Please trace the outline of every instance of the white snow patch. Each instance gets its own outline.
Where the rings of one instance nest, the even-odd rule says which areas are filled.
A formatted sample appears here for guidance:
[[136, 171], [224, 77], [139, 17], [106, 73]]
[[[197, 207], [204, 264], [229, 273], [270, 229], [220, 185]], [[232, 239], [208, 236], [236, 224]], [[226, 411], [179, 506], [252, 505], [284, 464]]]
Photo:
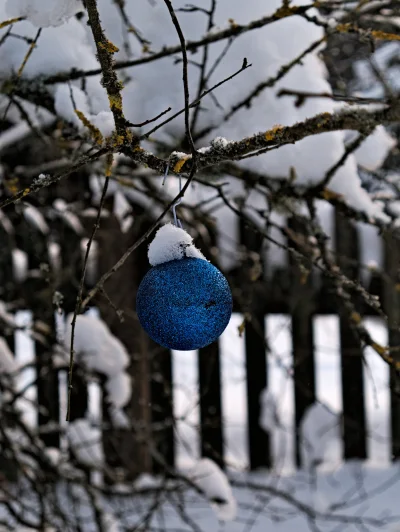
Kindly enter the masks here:
[[83, 10], [83, 6], [80, 0], [7, 0], [6, 7], [6, 11], [10, 17], [25, 17], [34, 25], [39, 28], [52, 26], [56, 27], [61, 25], [78, 12]]
[[[88, 369], [99, 372], [110, 377], [115, 376], [126, 368], [129, 363], [129, 357], [125, 348], [121, 342], [112, 334], [105, 323], [99, 318], [89, 315], [79, 315], [76, 320], [74, 344], [74, 349]], [[69, 348], [71, 333], [71, 323], [73, 314], [69, 314], [67, 318], [66, 330], [64, 335], [66, 348]]]
[[132, 225], [133, 221], [133, 217], [128, 215], [132, 210], [131, 206], [127, 200], [123, 192], [117, 189], [114, 195], [114, 200], [113, 211], [119, 222], [122, 232], [126, 233]]
[[16, 327], [16, 322], [14, 316], [10, 313], [7, 310], [6, 304], [2, 301], [0, 299], [0, 323], [1, 321], [10, 327]]
[[[87, 262], [86, 269], [85, 280], [87, 284], [94, 285], [98, 278], [98, 266], [99, 246], [97, 240], [92, 240]], [[83, 261], [87, 251], [87, 246], [89, 242], [89, 238], [83, 238], [81, 241], [81, 255]]]
[[129, 421], [128, 417], [122, 409], [120, 408], [111, 407], [110, 409], [109, 407], [109, 413], [112, 423], [113, 427], [121, 429], [129, 429], [131, 425]]
[[107, 393], [107, 397], [110, 401], [116, 408], [120, 408], [124, 406], [128, 401], [130, 397], [131, 393], [131, 377], [124, 372], [116, 375], [108, 379], [105, 386]]
[[0, 337], [0, 374], [4, 373], [9, 374], [14, 373], [18, 367], [14, 357], [5, 340], [3, 337]]
[[115, 124], [112, 112], [110, 111], [101, 111], [96, 115], [92, 115], [90, 118], [91, 123], [100, 130], [104, 137], [107, 137], [111, 135], [115, 128]]
[[[129, 356], [123, 344], [110, 331], [105, 323], [98, 317], [89, 314], [78, 316], [76, 321], [74, 343], [74, 349], [77, 354], [77, 360], [84, 364], [89, 370], [100, 373], [108, 377], [105, 385], [108, 392], [108, 397], [110, 405], [110, 412], [115, 411], [115, 418], [121, 423], [126, 423], [118, 412], [128, 401], [131, 394], [130, 378], [124, 371], [129, 364]], [[69, 314], [67, 320], [63, 338], [65, 348], [70, 349], [71, 325], [73, 314]]]
[[49, 242], [48, 246], [48, 250], [49, 262], [54, 272], [60, 272], [61, 270], [61, 249], [60, 245], [56, 242]]
[[264, 431], [268, 432], [272, 431], [277, 428], [280, 424], [279, 420], [277, 404], [274, 396], [271, 390], [265, 388], [260, 395], [260, 399], [261, 409], [260, 418], [259, 422]]
[[391, 201], [388, 205], [388, 212], [394, 216], [395, 217], [400, 217], [400, 200], [393, 200], [395, 201]]
[[73, 230], [78, 234], [83, 234], [84, 230], [80, 221], [77, 215], [70, 210], [67, 203], [63, 199], [59, 198], [53, 202], [53, 207], [57, 215]]
[[113, 514], [108, 512], [104, 512], [101, 516], [101, 520], [102, 530], [105, 532], [122, 532], [123, 528], [122, 530], [121, 524]]
[[[364, 224], [358, 221], [357, 225], [360, 244], [360, 259], [361, 265], [365, 266], [373, 262], [375, 263], [378, 269], [382, 269], [384, 266], [384, 256], [383, 241], [376, 226]], [[365, 284], [369, 283], [371, 276], [371, 271], [362, 267], [361, 272], [361, 278]]]
[[210, 146], [207, 146], [200, 148], [196, 151], [201, 154], [205, 154], [211, 151], [212, 147]]
[[307, 409], [302, 420], [300, 429], [301, 437], [301, 451], [304, 468], [309, 469], [324, 462], [328, 449], [333, 444], [340, 444], [340, 416], [321, 403], [315, 403]]
[[68, 424], [67, 431], [68, 440], [77, 460], [84, 465], [90, 467], [97, 468], [103, 464], [104, 460], [104, 455], [101, 440], [101, 432], [99, 429], [92, 427], [88, 421], [84, 419], [80, 419]]
[[233, 495], [231, 487], [227, 478], [223, 471], [217, 465], [217, 464], [208, 458], [204, 458], [197, 463], [189, 472], [188, 477], [206, 497], [209, 501], [214, 510], [221, 521], [230, 521], [235, 519], [237, 511], [237, 506], [236, 501]]
[[23, 213], [26, 220], [38, 230], [44, 234], [49, 234], [49, 228], [41, 212], [37, 208], [32, 205], [28, 204], [23, 204]]
[[13, 274], [14, 280], [18, 283], [22, 283], [26, 280], [28, 271], [28, 257], [25, 251], [15, 248], [12, 251]]
[[[386, 130], [382, 125], [378, 125], [375, 129], [354, 153], [358, 164], [367, 170], [374, 171], [381, 167], [392, 148], [396, 145], [396, 141]], [[353, 139], [357, 134], [351, 135]]]
[[54, 447], [45, 447], [44, 451], [47, 457], [51, 462], [54, 466], [58, 466], [60, 463], [62, 459], [62, 454], [60, 450]]
[[12, 223], [2, 210], [0, 210], [0, 223], [5, 231], [9, 234], [13, 234], [14, 233], [14, 229]]
[[148, 251], [148, 258], [151, 265], [154, 266], [174, 260], [179, 260], [188, 257], [206, 260], [203, 254], [194, 246], [192, 237], [184, 230], [170, 223], [161, 227], [157, 232], [152, 242], [150, 243]]
[[217, 137], [211, 141], [211, 145], [214, 149], [219, 150], [221, 150], [227, 147], [230, 143], [226, 138], [220, 136], [218, 137]]

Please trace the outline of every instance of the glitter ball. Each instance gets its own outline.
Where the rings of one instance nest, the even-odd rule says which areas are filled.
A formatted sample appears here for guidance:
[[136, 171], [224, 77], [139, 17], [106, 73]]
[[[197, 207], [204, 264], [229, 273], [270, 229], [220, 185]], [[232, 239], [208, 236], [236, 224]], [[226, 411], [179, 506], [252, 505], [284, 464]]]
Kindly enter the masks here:
[[222, 333], [228, 324], [232, 311], [232, 296], [227, 280], [217, 268], [207, 261], [196, 258], [185, 258], [180, 260], [175, 260], [155, 266], [144, 277], [137, 292], [136, 307], [139, 321], [151, 338], [164, 347], [179, 350], [194, 350], [208, 345], [217, 339]]

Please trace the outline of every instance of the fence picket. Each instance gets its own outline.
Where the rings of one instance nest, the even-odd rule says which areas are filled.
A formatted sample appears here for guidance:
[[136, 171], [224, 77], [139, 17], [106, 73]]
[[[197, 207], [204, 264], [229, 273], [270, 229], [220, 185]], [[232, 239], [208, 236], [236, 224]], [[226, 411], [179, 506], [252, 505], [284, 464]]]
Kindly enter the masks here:
[[[300, 439], [300, 427], [303, 416], [308, 407], [314, 403], [316, 398], [315, 370], [313, 328], [314, 301], [312, 283], [311, 263], [304, 263], [300, 266], [289, 253], [289, 261], [291, 273], [291, 295], [290, 299], [292, 331], [293, 372], [295, 407], [295, 458], [297, 466], [301, 466]], [[305, 229], [301, 224], [290, 218], [289, 225], [295, 236], [302, 238], [306, 237]], [[290, 241], [290, 246], [296, 246], [296, 242]]]
[[[215, 461], [220, 467], [224, 467], [225, 463], [224, 458], [224, 438], [223, 425], [222, 402], [221, 366], [220, 353], [220, 343], [217, 341], [206, 347], [198, 350], [199, 407], [200, 405], [200, 452], [202, 457], [206, 457]], [[217, 243], [217, 236], [215, 226], [211, 220], [206, 220], [205, 225], [195, 241], [196, 244], [214, 264], [218, 265], [217, 259], [214, 255]]]
[[199, 350], [198, 357], [199, 390], [200, 396], [200, 420], [201, 456], [210, 458], [216, 462], [220, 467], [224, 467], [224, 444], [222, 414], [221, 383], [220, 355], [219, 344], [217, 341], [208, 346]]
[[[385, 235], [385, 272], [387, 276], [384, 289], [384, 307], [388, 317], [389, 339], [389, 347], [398, 349], [400, 345], [400, 293], [398, 289], [400, 278], [399, 266], [400, 264], [400, 241], [392, 234]], [[390, 384], [391, 412], [390, 417], [392, 458], [397, 461], [400, 457], [400, 381], [398, 372], [392, 367], [390, 370]], [[400, 361], [400, 356], [399, 352], [395, 350], [391, 354], [396, 361]]]
[[[163, 458], [168, 467], [173, 467], [175, 462], [174, 428], [173, 409], [172, 365], [172, 356], [170, 350], [158, 346], [154, 343], [152, 350], [153, 354], [151, 364], [151, 395], [152, 409], [153, 437], [157, 451]], [[161, 472], [165, 469], [162, 465], [157, 463], [153, 463], [153, 473], [157, 474]]]
[[[348, 316], [341, 309], [339, 313], [340, 325], [341, 371], [343, 414], [343, 451], [344, 459], [363, 459], [367, 458], [366, 441], [366, 422], [364, 392], [363, 365], [363, 350], [356, 334], [349, 322]], [[350, 221], [336, 212], [335, 219], [336, 250], [338, 263], [344, 273], [352, 279], [358, 279], [359, 246], [359, 241], [356, 228]]]
[[260, 425], [260, 418], [261, 412], [260, 397], [262, 392], [267, 386], [267, 369], [265, 323], [265, 317], [263, 308], [266, 304], [257, 295], [259, 285], [264, 284], [263, 275], [264, 266], [261, 257], [263, 238], [248, 227], [241, 218], [240, 223], [240, 241], [246, 251], [243, 272], [245, 278], [242, 288], [244, 310], [250, 318], [245, 320], [245, 347], [246, 373], [248, 442], [250, 470], [271, 467], [270, 444], [270, 438]]

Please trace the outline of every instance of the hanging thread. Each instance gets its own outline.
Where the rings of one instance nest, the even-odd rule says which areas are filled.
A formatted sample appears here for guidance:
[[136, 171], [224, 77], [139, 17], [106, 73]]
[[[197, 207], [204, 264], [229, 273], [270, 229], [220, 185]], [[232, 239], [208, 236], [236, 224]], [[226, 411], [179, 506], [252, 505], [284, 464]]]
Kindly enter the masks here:
[[[176, 227], [182, 228], [182, 225], [176, 214], [176, 207], [181, 203], [183, 198], [181, 196], [171, 207], [173, 215], [174, 223]], [[169, 172], [169, 162], [168, 162], [164, 175], [163, 181], [162, 185], [164, 186], [167, 177]], [[181, 193], [182, 189], [182, 182], [181, 175], [178, 176], [179, 182], [179, 193]]]

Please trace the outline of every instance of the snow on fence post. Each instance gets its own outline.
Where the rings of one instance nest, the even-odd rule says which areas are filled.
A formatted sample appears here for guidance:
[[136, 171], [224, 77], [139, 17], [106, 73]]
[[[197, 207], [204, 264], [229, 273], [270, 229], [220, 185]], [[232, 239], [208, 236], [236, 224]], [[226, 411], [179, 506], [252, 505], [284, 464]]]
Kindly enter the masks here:
[[[344, 459], [363, 459], [367, 458], [366, 441], [366, 423], [363, 370], [363, 351], [360, 342], [350, 324], [348, 315], [339, 309], [340, 326], [341, 372], [343, 415], [343, 449]], [[337, 261], [343, 272], [351, 279], [358, 280], [359, 250], [359, 242], [357, 230], [354, 224], [336, 211], [335, 216], [335, 238]]]
[[248, 418], [247, 422], [248, 432], [249, 463], [251, 471], [260, 468], [267, 468], [271, 467], [270, 444], [269, 436], [260, 425], [261, 406], [260, 401], [261, 395], [267, 386], [267, 365], [265, 331], [265, 301], [258, 295], [260, 286], [264, 283], [262, 253], [263, 237], [247, 226], [243, 219], [240, 219], [240, 237], [241, 245], [246, 249], [245, 254], [243, 272], [244, 277], [242, 286], [244, 299], [243, 303], [245, 312], [249, 318], [245, 320], [245, 347], [247, 406]]
[[[204, 348], [198, 350], [198, 360], [199, 389], [200, 405], [200, 428], [201, 456], [204, 458], [210, 458], [222, 468], [225, 466], [224, 457], [224, 438], [223, 431], [221, 370], [219, 342], [217, 341]], [[217, 238], [215, 227], [210, 225], [207, 227], [208, 237], [208, 242], [200, 243], [197, 239], [195, 243], [209, 259], [212, 251], [216, 246]], [[213, 256], [213, 261], [215, 264], [215, 259]]]
[[[315, 296], [312, 285], [312, 261], [296, 261], [289, 252], [288, 262], [290, 266], [291, 288], [289, 303], [291, 316], [292, 334], [294, 396], [295, 400], [295, 458], [297, 466], [301, 465], [301, 439], [300, 428], [302, 419], [305, 412], [315, 401], [316, 397], [315, 368], [313, 333], [313, 315], [315, 311]], [[296, 248], [300, 238], [305, 246], [309, 246], [305, 228], [298, 219], [290, 218], [289, 223], [289, 229], [293, 238], [289, 238], [288, 245]]]
[[[398, 350], [400, 343], [400, 289], [399, 291], [400, 275], [399, 269], [400, 261], [400, 241], [391, 233], [385, 235], [385, 266], [386, 280], [384, 286], [384, 308], [388, 317], [389, 347], [398, 349], [390, 353], [396, 361], [400, 361], [400, 354]], [[391, 444], [392, 458], [397, 461], [400, 457], [400, 382], [398, 373], [391, 367], [390, 372], [391, 413]]]

